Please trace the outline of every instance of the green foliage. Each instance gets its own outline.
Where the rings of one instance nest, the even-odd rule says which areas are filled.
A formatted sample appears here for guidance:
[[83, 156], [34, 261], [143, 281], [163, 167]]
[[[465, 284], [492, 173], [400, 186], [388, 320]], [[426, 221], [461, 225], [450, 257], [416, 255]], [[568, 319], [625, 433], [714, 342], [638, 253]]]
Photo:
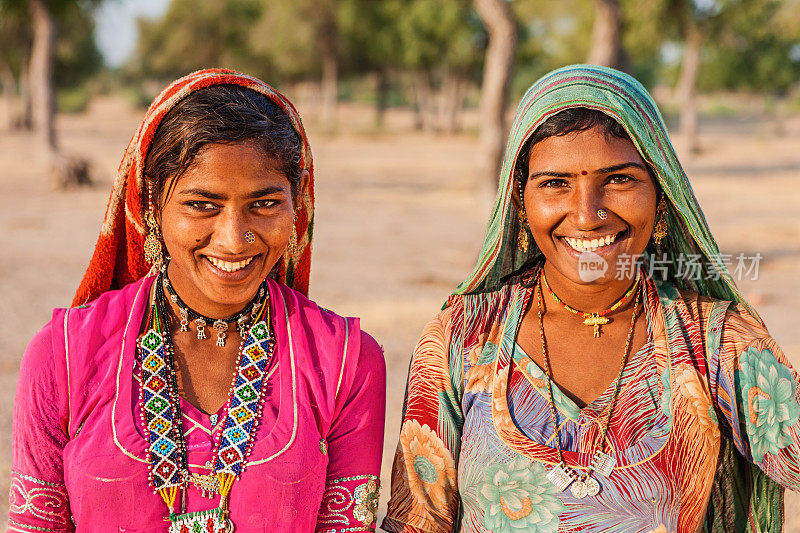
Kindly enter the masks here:
[[0, 67], [9, 68], [16, 77], [22, 70], [23, 64], [27, 61], [32, 40], [32, 33], [26, 11], [4, 0], [0, 0]]
[[55, 50], [54, 77], [54, 84], [57, 89], [68, 88], [73, 88], [84, 83], [101, 69], [103, 65], [102, 55], [96, 45], [94, 37], [94, 23], [91, 8], [86, 6], [83, 2], [68, 2], [62, 4], [57, 13], [56, 23], [57, 29], [57, 37]]
[[320, 55], [315, 36], [315, 26], [307, 14], [310, 7], [310, 0], [301, 0], [290, 2], [282, 0], [259, 0], [259, 16], [253, 19], [250, 26], [244, 31], [254, 56], [260, 59], [263, 66], [252, 71], [262, 75], [271, 82], [284, 81], [288, 82], [319, 77], [320, 69]]
[[707, 42], [704, 69], [699, 88], [706, 91], [722, 89], [731, 90], [745, 90], [769, 93], [784, 93], [800, 80], [800, 61], [791, 57], [792, 48], [800, 41], [800, 28], [789, 29], [785, 23], [787, 14], [782, 10], [789, 2], [774, 0], [729, 0], [725, 5], [722, 20], [714, 30], [714, 39]]
[[[435, 90], [447, 75], [470, 80], [475, 87], [480, 82], [487, 36], [470, 0], [227, 0], [173, 0], [162, 20], [140, 20], [140, 39], [133, 71], [138, 78], [173, 78], [200, 67], [223, 66], [241, 69], [276, 84], [320, 79], [322, 54], [329, 49], [336, 51], [340, 76], [353, 78], [341, 91], [356, 98], [374, 98], [360, 94], [374, 85], [357, 79], [377, 73], [392, 83], [384, 94], [403, 102], [403, 88], [412, 73], [426, 71]], [[700, 90], [746, 90], [782, 94], [800, 81], [800, 0], [620, 0], [622, 19], [622, 41], [631, 73], [649, 86], [675, 83], [679, 71], [685, 25], [694, 19], [704, 35], [703, 62], [699, 75]], [[516, 99], [541, 75], [562, 65], [586, 61], [594, 17], [593, 0], [509, 0], [518, 24], [518, 40], [512, 98]], [[0, 24], [0, 46], [4, 35]], [[24, 0], [0, 0], [19, 3]]]
[[56, 99], [57, 109], [59, 113], [79, 113], [85, 111], [88, 106], [90, 99], [90, 93], [85, 86], [70, 88], [58, 90]]
[[537, 79], [551, 70], [565, 65], [584, 62], [588, 52], [593, 16], [592, 6], [590, 0], [562, 0], [558, 2], [543, 2], [539, 0], [516, 0], [512, 5], [518, 25], [518, 41], [516, 55], [515, 75], [511, 87], [512, 99], [517, 100]]
[[261, 67], [249, 41], [249, 32], [253, 21], [261, 15], [261, 6], [257, 0], [231, 0], [223, 2], [216, 0], [173, 0], [163, 18], [156, 20], [138, 19], [139, 37], [133, 68], [142, 77], [174, 78], [201, 68], [221, 66], [247, 70], [257, 75], [265, 75], [268, 69]]

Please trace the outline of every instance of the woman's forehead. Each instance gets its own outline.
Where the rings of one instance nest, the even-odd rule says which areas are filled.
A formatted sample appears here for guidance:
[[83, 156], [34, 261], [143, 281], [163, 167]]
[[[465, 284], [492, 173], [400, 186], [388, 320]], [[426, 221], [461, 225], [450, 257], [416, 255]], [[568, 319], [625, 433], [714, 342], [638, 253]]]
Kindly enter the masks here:
[[222, 196], [252, 195], [254, 191], [271, 190], [289, 190], [289, 181], [277, 160], [267, 155], [257, 143], [251, 142], [219, 144], [208, 145], [195, 159], [192, 164], [172, 185], [176, 193], [183, 194], [199, 191], [207, 191]]
[[529, 165], [530, 169], [546, 166], [573, 167], [580, 167], [590, 171], [598, 168], [602, 168], [628, 162], [645, 164], [637, 149], [631, 141], [612, 136], [608, 134], [598, 127], [594, 127], [587, 130], [576, 131], [565, 134], [548, 137], [533, 145], [530, 150]]

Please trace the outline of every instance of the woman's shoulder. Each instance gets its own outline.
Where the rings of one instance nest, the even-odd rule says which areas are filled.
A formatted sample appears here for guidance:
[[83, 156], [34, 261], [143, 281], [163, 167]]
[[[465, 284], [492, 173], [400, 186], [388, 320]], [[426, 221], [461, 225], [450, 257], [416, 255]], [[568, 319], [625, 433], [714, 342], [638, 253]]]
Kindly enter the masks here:
[[679, 301], [684, 305], [690, 317], [700, 323], [703, 330], [712, 334], [717, 330], [722, 337], [722, 342], [728, 343], [734, 340], [747, 342], [770, 337], [767, 328], [758, 316], [752, 312], [745, 304], [701, 294], [693, 290], [678, 288], [671, 284], [660, 284], [659, 291], [662, 302], [669, 305]]
[[[297, 325], [302, 326], [306, 333], [317, 340], [316, 345], [328, 347], [338, 344], [342, 349], [343, 364], [349, 366], [353, 365], [384, 366], [383, 350], [376, 340], [369, 334], [361, 328], [360, 318], [354, 317], [342, 316], [331, 310], [321, 306], [307, 296], [281, 283], [270, 278], [269, 282], [274, 291], [280, 292], [282, 302], [286, 307], [287, 316]], [[308, 351], [308, 355], [313, 355], [312, 351]]]
[[127, 318], [129, 311], [137, 301], [148, 297], [148, 291], [155, 278], [146, 276], [119, 289], [106, 291], [96, 299], [81, 305], [62, 310], [64, 312], [69, 312], [70, 318], [82, 319], [101, 318], [104, 322]]
[[71, 333], [80, 333], [88, 327], [101, 326], [104, 331], [113, 330], [115, 326], [127, 319], [131, 308], [136, 299], [137, 294], [147, 291], [145, 285], [150, 286], [145, 277], [120, 289], [108, 291], [93, 301], [74, 307], [53, 309], [51, 318], [32, 339], [29, 347], [36, 347], [41, 348], [55, 340], [68, 338]]

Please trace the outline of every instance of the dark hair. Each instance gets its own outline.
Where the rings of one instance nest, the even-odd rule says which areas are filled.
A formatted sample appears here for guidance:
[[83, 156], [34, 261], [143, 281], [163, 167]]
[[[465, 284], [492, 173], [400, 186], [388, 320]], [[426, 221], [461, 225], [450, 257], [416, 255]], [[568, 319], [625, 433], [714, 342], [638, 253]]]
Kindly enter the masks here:
[[217, 143], [228, 144], [255, 140], [263, 150], [265, 155], [277, 161], [290, 183], [293, 199], [297, 194], [302, 174], [301, 164], [302, 141], [285, 112], [265, 96], [253, 90], [236, 85], [220, 85], [201, 89], [189, 95], [172, 108], [163, 119], [156, 132], [144, 164], [144, 174], [153, 187], [153, 199], [157, 209], [165, 195], [164, 186], [170, 178], [177, 178], [189, 169], [198, 155], [207, 144]]
[[[552, 116], [542, 123], [524, 143], [519, 153], [514, 169], [514, 179], [523, 182], [523, 187], [527, 180], [531, 147], [549, 137], [566, 135], [572, 132], [584, 131], [598, 126], [608, 139], [617, 138], [632, 141], [621, 124], [608, 115], [598, 110], [582, 107], [577, 107], [564, 110]], [[654, 175], [648, 164], [648, 169], [654, 182], [658, 186]]]

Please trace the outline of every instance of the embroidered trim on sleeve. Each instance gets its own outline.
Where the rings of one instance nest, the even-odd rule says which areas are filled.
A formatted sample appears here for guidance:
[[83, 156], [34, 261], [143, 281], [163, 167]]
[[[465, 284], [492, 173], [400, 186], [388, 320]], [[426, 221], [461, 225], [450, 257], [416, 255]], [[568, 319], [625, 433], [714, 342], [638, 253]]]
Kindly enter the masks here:
[[53, 532], [57, 533], [73, 531], [67, 491], [63, 484], [44, 481], [12, 470], [9, 500], [9, 530], [25, 533], [34, 532]]
[[327, 481], [318, 518], [316, 530], [319, 533], [336, 533], [374, 531], [377, 512], [379, 493], [379, 480], [377, 476], [371, 475], [361, 475], [332, 479]]

